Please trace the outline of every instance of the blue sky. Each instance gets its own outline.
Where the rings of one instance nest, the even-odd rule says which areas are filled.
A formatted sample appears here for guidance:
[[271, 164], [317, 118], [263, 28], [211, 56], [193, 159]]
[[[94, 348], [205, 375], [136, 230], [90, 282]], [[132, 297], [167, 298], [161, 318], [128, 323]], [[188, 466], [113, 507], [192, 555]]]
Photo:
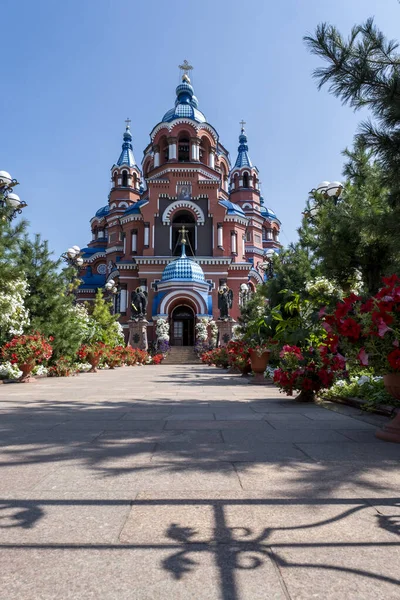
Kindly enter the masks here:
[[0, 168], [9, 171], [21, 184], [16, 190], [29, 206], [23, 213], [30, 222], [30, 232], [40, 232], [58, 256], [73, 243], [84, 247], [90, 238], [89, 220], [98, 208], [106, 204], [109, 188], [110, 168], [119, 155], [125, 118], [131, 117], [135, 158], [140, 162], [152, 128], [173, 105], [179, 76], [178, 66], [186, 57], [195, 68], [192, 79], [200, 108], [218, 131], [234, 162], [237, 150], [240, 119], [246, 120], [251, 160], [258, 166], [266, 204], [275, 210], [282, 222], [281, 241], [285, 244], [296, 239], [296, 231], [309, 190], [322, 180], [340, 179], [343, 160], [340, 152], [351, 143], [361, 116], [344, 107], [324, 89], [319, 92], [310, 74], [320, 61], [309, 54], [301, 38], [322, 21], [332, 22], [347, 34], [352, 26], [371, 16], [389, 38], [399, 36], [400, 5], [397, 0], [286, 0], [282, 2], [267, 0], [204, 0], [200, 1], [70, 0], [64, 3], [53, 0], [2, 0], [2, 32], [0, 38], [2, 90], [0, 97]]

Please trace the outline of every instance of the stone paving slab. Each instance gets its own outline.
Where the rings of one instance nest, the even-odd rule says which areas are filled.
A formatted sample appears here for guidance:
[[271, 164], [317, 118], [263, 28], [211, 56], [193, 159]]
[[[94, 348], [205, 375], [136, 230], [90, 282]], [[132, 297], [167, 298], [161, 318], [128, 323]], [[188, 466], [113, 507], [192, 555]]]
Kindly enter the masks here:
[[181, 464], [152, 464], [148, 462], [138, 463], [133, 460], [131, 465], [121, 464], [115, 467], [104, 465], [95, 466], [94, 470], [82, 470], [81, 466], [60, 467], [42, 480], [33, 488], [35, 492], [40, 491], [57, 490], [64, 491], [77, 489], [99, 491], [125, 490], [130, 489], [137, 491], [145, 489], [149, 490], [170, 488], [179, 490], [186, 489], [200, 489], [211, 490], [240, 488], [240, 484], [234, 468], [230, 463], [213, 461], [205, 464], [195, 462], [188, 468], [186, 463]]
[[128, 368], [65, 379], [43, 379], [30, 386], [0, 386], [0, 600], [114, 600], [173, 599], [242, 600], [276, 599], [367, 600], [398, 597], [400, 506], [399, 446], [377, 441], [374, 430], [387, 419], [361, 414], [359, 410], [335, 405], [302, 405], [280, 394], [276, 388], [249, 386], [245, 378], [212, 368], [194, 365]]

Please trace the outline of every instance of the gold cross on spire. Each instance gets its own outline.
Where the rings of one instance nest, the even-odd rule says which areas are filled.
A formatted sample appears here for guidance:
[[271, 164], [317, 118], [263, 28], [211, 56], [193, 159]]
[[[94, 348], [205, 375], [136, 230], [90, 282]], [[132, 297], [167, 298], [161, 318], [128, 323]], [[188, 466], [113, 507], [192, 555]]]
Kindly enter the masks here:
[[181, 235], [181, 243], [186, 244], [186, 240], [185, 235], [188, 231], [185, 227], [184, 224], [179, 231], [179, 232]]
[[131, 120], [132, 119], [128, 118], [125, 120], [126, 126], [126, 128], [129, 129], [130, 127]]
[[247, 123], [243, 120], [240, 121], [241, 129], [243, 132], [244, 130], [244, 125]]
[[193, 66], [190, 65], [187, 60], [184, 60], [182, 65], [179, 65], [179, 69], [184, 72], [183, 76], [182, 77], [182, 81], [186, 81], [189, 83], [190, 83], [190, 79], [188, 75], [188, 74], [192, 69], [193, 71]]

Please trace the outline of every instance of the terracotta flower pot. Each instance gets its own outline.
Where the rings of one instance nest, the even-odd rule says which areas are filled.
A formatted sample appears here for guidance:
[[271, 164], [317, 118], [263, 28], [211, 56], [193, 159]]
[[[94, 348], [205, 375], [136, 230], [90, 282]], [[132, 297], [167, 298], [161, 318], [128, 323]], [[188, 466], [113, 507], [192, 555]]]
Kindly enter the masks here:
[[[376, 433], [376, 437], [382, 440], [396, 443], [400, 443], [400, 411], [398, 411], [395, 417], [380, 429]], [[395, 373], [391, 374], [388, 374], [383, 377], [384, 384], [386, 391], [396, 399], [400, 401], [400, 373]]]
[[88, 361], [91, 366], [91, 369], [87, 372], [91, 373], [95, 373], [99, 371], [98, 370], [97, 368], [100, 361], [100, 356], [94, 355], [88, 355], [87, 358]]
[[252, 384], [264, 385], [268, 383], [265, 379], [264, 374], [266, 368], [268, 364], [270, 355], [270, 350], [265, 350], [260, 356], [256, 350], [250, 349], [249, 351], [251, 364], [251, 368], [255, 375], [253, 379], [248, 382]]
[[26, 383], [32, 381], [33, 381], [33, 379], [30, 375], [35, 365], [34, 361], [23, 363], [18, 365], [19, 370], [23, 372], [19, 379], [19, 382]]

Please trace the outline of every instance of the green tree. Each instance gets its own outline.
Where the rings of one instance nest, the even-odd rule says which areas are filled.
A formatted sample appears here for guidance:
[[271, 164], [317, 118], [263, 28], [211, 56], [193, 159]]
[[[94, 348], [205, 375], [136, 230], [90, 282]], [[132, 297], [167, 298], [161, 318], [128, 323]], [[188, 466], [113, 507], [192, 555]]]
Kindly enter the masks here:
[[300, 242], [303, 246], [309, 248], [321, 274], [336, 282], [345, 292], [349, 292], [356, 282], [358, 274], [361, 274], [365, 291], [373, 294], [379, 289], [382, 276], [397, 272], [399, 267], [397, 233], [400, 211], [397, 206], [393, 207], [388, 203], [388, 189], [384, 187], [382, 170], [378, 163], [371, 161], [371, 152], [367, 152], [359, 141], [352, 151], [347, 150], [343, 153], [347, 159], [343, 173], [348, 178], [340, 201], [336, 203], [317, 194], [312, 199], [318, 208], [311, 221], [306, 210], [302, 225], [299, 230]]
[[54, 362], [62, 356], [73, 359], [82, 341], [83, 331], [74, 309], [74, 296], [69, 293], [69, 287], [73, 274], [71, 269], [60, 270], [62, 264], [60, 260], [54, 260], [49, 250], [47, 241], [42, 241], [38, 234], [32, 242], [26, 235], [20, 243], [20, 251], [18, 259], [20, 271], [24, 274], [28, 284], [29, 294], [25, 299], [25, 305], [29, 313], [31, 323], [29, 328], [33, 331], [38, 331], [44, 335], [54, 337], [52, 362]]
[[368, 19], [365, 24], [354, 26], [347, 41], [334, 26], [324, 23], [317, 26], [314, 35], [305, 36], [304, 40], [310, 51], [327, 62], [328, 66], [316, 69], [314, 75], [320, 87], [329, 84], [329, 91], [356, 110], [367, 107], [374, 121], [368, 120], [361, 124], [358, 137], [376, 156], [382, 169], [385, 187], [389, 190], [388, 199], [392, 205], [400, 204], [400, 179], [398, 175], [400, 171], [400, 57], [397, 51], [398, 42], [386, 39], [384, 35], [374, 24], [373, 19]]
[[111, 307], [111, 303], [104, 298], [102, 289], [98, 289], [96, 294], [95, 301], [91, 304], [87, 304], [87, 306], [93, 326], [93, 331], [90, 337], [92, 341], [99, 341], [109, 345], [114, 346], [124, 343], [124, 339], [121, 326], [118, 322], [119, 314], [112, 314]]

